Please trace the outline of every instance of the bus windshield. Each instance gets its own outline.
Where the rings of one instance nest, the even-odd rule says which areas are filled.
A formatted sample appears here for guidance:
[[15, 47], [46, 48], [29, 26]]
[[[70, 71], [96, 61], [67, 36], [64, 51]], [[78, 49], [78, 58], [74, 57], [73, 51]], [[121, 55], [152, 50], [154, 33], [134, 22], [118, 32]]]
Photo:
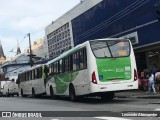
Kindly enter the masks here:
[[109, 40], [103, 41], [100, 40], [96, 41], [90, 41], [91, 48], [94, 54], [97, 58], [112, 57], [124, 57], [129, 56], [130, 52], [130, 45], [128, 40], [121, 40], [123, 41], [117, 40], [118, 41], [114, 40]]

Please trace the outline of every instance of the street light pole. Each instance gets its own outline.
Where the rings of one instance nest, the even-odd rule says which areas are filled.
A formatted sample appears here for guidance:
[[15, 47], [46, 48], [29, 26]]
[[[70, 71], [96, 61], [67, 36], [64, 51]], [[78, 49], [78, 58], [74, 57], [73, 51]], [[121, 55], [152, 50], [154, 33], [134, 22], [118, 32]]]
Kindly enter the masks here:
[[30, 52], [30, 62], [31, 68], [33, 64], [32, 59], [32, 55], [31, 44], [30, 33], [27, 34], [29, 38], [29, 42]]

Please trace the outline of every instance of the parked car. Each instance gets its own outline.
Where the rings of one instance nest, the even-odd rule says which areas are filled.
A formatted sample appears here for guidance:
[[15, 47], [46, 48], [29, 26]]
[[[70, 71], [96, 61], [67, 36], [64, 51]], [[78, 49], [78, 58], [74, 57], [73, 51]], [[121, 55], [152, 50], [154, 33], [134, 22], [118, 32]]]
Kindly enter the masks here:
[[5, 84], [4, 83], [3, 90], [3, 96], [6, 96], [7, 97], [16, 95], [19, 96], [19, 92], [18, 83], [17, 85], [14, 81], [10, 81], [12, 82], [9, 82]]
[[1, 97], [3, 97], [3, 89], [1, 87], [0, 96]]

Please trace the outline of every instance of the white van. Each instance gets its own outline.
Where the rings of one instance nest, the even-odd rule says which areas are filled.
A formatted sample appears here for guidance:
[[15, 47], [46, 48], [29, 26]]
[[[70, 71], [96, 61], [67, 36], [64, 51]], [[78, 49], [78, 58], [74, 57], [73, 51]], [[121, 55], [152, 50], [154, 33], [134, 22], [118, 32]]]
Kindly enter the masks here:
[[18, 84], [15, 83], [13, 79], [12, 81], [4, 84], [3, 89], [3, 96], [7, 96], [6, 97], [17, 95], [18, 98], [19, 94], [19, 91]]

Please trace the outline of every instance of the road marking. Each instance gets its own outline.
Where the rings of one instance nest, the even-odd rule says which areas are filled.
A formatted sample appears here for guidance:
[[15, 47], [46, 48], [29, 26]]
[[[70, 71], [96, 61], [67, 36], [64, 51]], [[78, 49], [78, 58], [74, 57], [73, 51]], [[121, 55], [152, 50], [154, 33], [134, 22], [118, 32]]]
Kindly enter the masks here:
[[132, 119], [127, 119], [116, 117], [94, 117], [94, 118], [106, 120], [130, 120]]
[[60, 120], [58, 119], [50, 119], [53, 120]]

